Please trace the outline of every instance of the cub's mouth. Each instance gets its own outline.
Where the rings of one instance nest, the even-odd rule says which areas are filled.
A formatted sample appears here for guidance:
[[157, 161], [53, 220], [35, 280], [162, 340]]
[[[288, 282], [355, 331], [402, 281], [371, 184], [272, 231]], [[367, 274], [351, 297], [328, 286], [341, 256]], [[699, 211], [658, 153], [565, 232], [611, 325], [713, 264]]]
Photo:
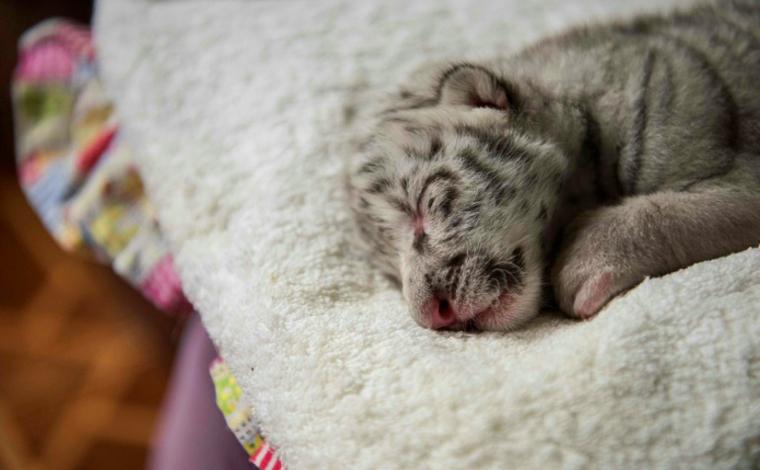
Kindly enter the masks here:
[[521, 248], [517, 247], [507, 261], [495, 261], [493, 257], [485, 256], [481, 253], [464, 255], [459, 254], [423, 275], [410, 275], [404, 290], [410, 306], [412, 316], [418, 324], [424, 327], [438, 330], [448, 330], [507, 329], [519, 319], [515, 311], [521, 304], [520, 300], [525, 290], [525, 262]]
[[432, 315], [430, 325], [421, 325], [433, 329], [463, 331], [472, 331], [500, 329], [501, 325], [514, 321], [516, 317], [510, 312], [519, 295], [521, 288], [516, 290], [505, 291], [483, 309], [478, 311], [470, 318], [465, 320], [457, 318], [456, 314], [448, 301], [444, 300], [439, 301], [438, 312]]

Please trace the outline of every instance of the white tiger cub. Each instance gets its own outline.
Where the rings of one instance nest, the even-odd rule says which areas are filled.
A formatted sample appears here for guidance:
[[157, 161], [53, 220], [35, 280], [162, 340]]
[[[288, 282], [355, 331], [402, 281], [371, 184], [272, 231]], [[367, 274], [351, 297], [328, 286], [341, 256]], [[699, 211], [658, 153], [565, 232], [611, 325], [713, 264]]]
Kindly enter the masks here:
[[549, 280], [559, 307], [567, 314], [584, 319], [595, 315], [611, 299], [649, 276], [664, 274], [703, 260], [725, 255], [760, 243], [760, 69], [760, 1], [724, 1], [669, 15], [641, 17], [631, 22], [579, 29], [543, 41], [512, 57], [482, 63], [454, 62], [421, 70], [408, 80], [380, 115], [351, 177], [352, 207], [372, 259], [386, 273], [399, 281], [415, 322], [429, 328], [503, 330], [513, 329], [535, 316], [547, 296], [543, 288]]

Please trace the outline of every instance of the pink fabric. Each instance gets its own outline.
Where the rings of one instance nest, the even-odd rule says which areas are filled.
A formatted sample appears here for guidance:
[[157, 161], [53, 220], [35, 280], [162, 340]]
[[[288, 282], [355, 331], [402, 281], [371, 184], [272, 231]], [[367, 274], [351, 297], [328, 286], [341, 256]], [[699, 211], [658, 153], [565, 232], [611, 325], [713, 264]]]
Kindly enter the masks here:
[[146, 466], [147, 470], [250, 470], [254, 468], [249, 461], [250, 457], [227, 426], [222, 414], [216, 405], [214, 386], [208, 372], [208, 364], [216, 358], [216, 352], [197, 314], [193, 314], [189, 319], [176, 357], [171, 379], [162, 407], [161, 416], [154, 435], [154, 447]]
[[57, 36], [71, 49], [86, 60], [91, 61], [95, 60], [96, 56], [96, 50], [92, 39], [92, 35], [89, 28], [81, 27], [71, 23], [62, 22], [57, 25]]
[[186, 298], [183, 291], [179, 277], [173, 267], [173, 259], [171, 255], [167, 255], [158, 262], [143, 281], [139, 288], [144, 295], [150, 300], [160, 309], [166, 312], [172, 312], [180, 314], [187, 313], [192, 311], [192, 306]]
[[73, 74], [73, 57], [70, 51], [64, 45], [54, 42], [44, 42], [24, 52], [16, 69], [14, 79], [19, 80], [50, 81], [62, 81], [67, 79]]

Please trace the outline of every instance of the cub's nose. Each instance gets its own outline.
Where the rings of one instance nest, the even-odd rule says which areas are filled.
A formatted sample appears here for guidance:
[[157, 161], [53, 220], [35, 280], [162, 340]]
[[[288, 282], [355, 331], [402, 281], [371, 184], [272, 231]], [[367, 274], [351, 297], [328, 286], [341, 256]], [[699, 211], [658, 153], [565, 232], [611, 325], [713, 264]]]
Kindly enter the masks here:
[[435, 295], [432, 301], [428, 305], [428, 315], [430, 319], [430, 324], [432, 329], [442, 329], [454, 325], [457, 321], [456, 312], [452, 303], [446, 298], [440, 295]]

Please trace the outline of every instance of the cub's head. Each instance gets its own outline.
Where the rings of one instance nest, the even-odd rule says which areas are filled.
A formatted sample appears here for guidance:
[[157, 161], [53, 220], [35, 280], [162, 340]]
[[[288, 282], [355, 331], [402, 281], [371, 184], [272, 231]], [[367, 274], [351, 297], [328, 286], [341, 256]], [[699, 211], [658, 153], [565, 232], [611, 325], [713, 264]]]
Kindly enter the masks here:
[[509, 330], [537, 315], [542, 287], [543, 265], [542, 238], [556, 206], [558, 190], [570, 165], [562, 144], [546, 137], [550, 122], [533, 123], [537, 119], [552, 120], [564, 111], [542, 102], [533, 102], [491, 68], [459, 63], [427, 75], [416, 89], [407, 87], [397, 95], [395, 104], [380, 115], [351, 177], [352, 205], [360, 231], [377, 266], [400, 283], [414, 320], [426, 328]]

